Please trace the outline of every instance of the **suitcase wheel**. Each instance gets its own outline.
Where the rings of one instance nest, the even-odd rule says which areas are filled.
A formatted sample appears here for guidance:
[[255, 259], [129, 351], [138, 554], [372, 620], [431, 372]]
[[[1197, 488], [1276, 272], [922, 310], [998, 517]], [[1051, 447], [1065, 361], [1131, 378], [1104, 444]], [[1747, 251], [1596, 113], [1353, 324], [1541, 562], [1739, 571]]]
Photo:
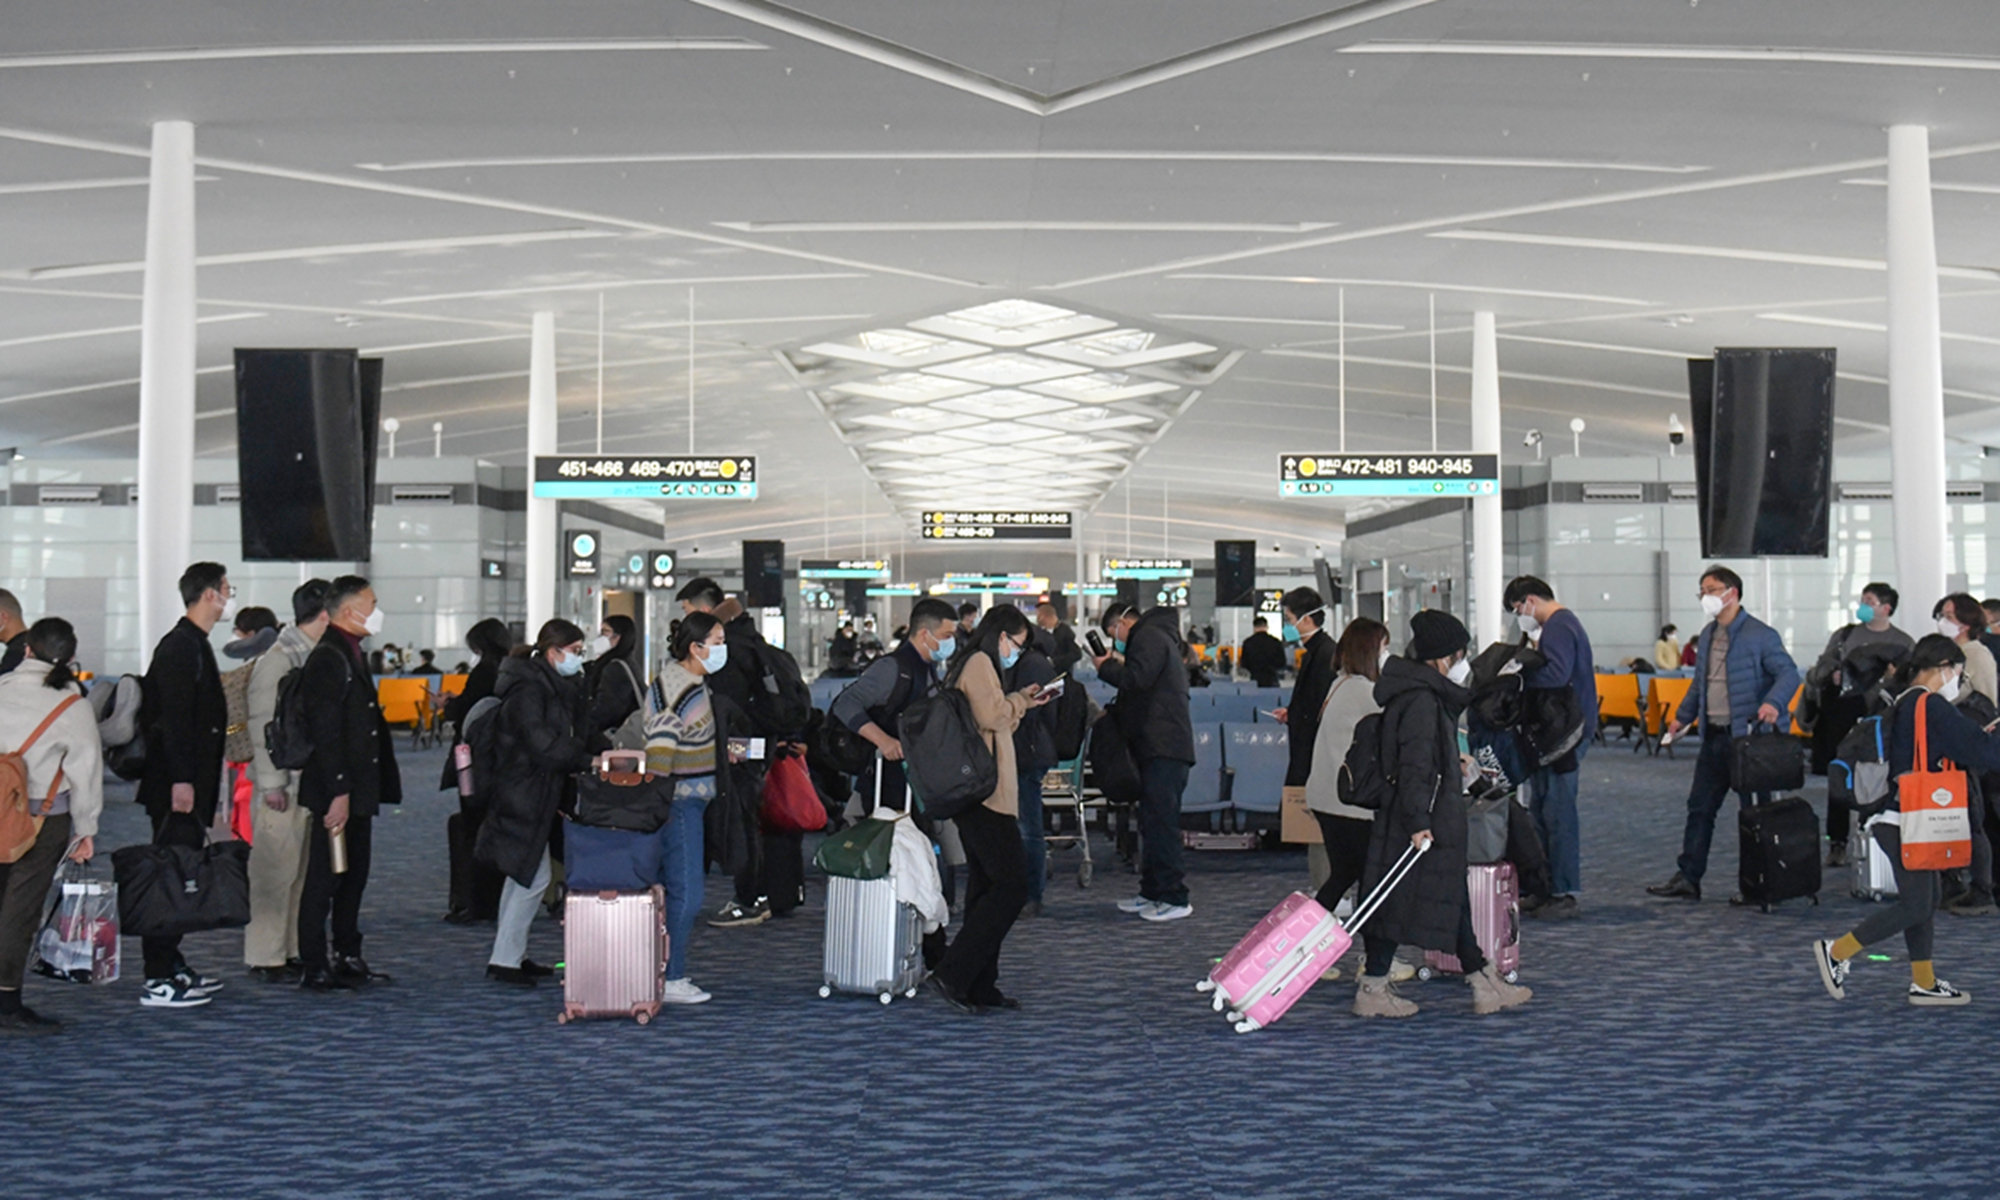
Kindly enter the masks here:
[[1216, 986], [1214, 981], [1210, 978], [1205, 977], [1194, 985], [1195, 989], [1198, 993], [1207, 993], [1213, 990]]
[[1243, 1021], [1243, 1013], [1233, 1009], [1229, 1009], [1224, 1012], [1225, 1020], [1234, 1023]]
[[1503, 974], [1502, 978], [1511, 985], [1519, 982], [1519, 970], [1511, 970]]
[[1089, 861], [1079, 864], [1077, 875], [1078, 887], [1086, 889], [1090, 887], [1093, 873], [1093, 866]]
[[918, 993], [918, 988], [913, 986], [905, 991], [903, 994], [906, 999], [914, 999]]
[[652, 1013], [642, 1010], [634, 1013], [634, 1018], [637, 1024], [644, 1026], [649, 1024], [652, 1018]]
[[1437, 976], [1438, 972], [1433, 968], [1429, 966], [1422, 966], [1417, 969], [1416, 978], [1421, 981], [1427, 982]]
[[887, 992], [883, 992], [878, 995], [878, 1001], [883, 1005], [889, 1005], [892, 1001], [893, 997], [891, 993]]
[[818, 993], [821, 998], [829, 998], [832, 994], [832, 990], [830, 986], [824, 984], [818, 989]]
[[1254, 1021], [1246, 1020], [1240, 1020], [1235, 1023], [1234, 1028], [1238, 1034], [1246, 1034], [1255, 1030], [1258, 1026]]

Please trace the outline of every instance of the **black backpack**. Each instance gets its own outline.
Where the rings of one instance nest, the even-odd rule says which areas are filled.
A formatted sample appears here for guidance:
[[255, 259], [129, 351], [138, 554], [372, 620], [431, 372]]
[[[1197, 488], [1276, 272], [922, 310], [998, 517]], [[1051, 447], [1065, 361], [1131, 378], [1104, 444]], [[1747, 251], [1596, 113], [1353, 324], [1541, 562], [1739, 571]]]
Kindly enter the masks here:
[[968, 699], [956, 687], [944, 687], [911, 704], [899, 718], [899, 739], [903, 749], [907, 782], [923, 805], [923, 811], [934, 821], [950, 819], [991, 797], [998, 788], [997, 760], [980, 732]]
[[1368, 714], [1358, 722], [1336, 782], [1336, 793], [1340, 802], [1357, 808], [1379, 810], [1386, 808], [1393, 798], [1396, 782], [1386, 768], [1391, 757], [1383, 754], [1383, 712]]
[[1072, 678], [1054, 702], [1054, 749], [1059, 762], [1071, 762], [1081, 753], [1090, 725], [1090, 698], [1082, 685]]
[[[283, 770], [303, 770], [311, 760], [314, 750], [309, 719], [305, 711], [302, 681], [305, 667], [290, 669], [280, 682], [273, 718], [264, 728], [265, 745], [273, 766]], [[351, 681], [352, 673], [348, 656], [343, 652], [340, 657]]]
[[1119, 702], [1115, 701], [1095, 720], [1090, 737], [1090, 764], [1093, 783], [1105, 798], [1115, 804], [1137, 804], [1141, 798], [1144, 783], [1120, 722]]
[[748, 699], [753, 721], [769, 736], [776, 738], [795, 739], [803, 736], [810, 722], [813, 709], [811, 693], [794, 658], [787, 652], [760, 640], [753, 643], [757, 678], [749, 692]]

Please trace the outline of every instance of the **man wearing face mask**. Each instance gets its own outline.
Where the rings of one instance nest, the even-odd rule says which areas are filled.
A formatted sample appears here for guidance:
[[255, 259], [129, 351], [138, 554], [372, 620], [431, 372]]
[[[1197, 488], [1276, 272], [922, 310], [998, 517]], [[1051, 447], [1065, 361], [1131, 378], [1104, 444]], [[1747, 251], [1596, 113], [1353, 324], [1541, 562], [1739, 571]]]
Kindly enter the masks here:
[[[1258, 688], [1275, 688], [1279, 686], [1280, 675], [1286, 660], [1286, 643], [1269, 633], [1267, 618], [1260, 616], [1253, 621], [1253, 633], [1244, 641], [1240, 653], [1240, 666]], [[1295, 627], [1288, 625], [1285, 631], [1289, 642], [1296, 634]]]
[[[1730, 789], [1730, 742], [1748, 735], [1755, 724], [1775, 725], [1788, 708], [1800, 682], [1800, 674], [1777, 632], [1742, 609], [1742, 579], [1733, 571], [1718, 564], [1709, 566], [1700, 579], [1700, 606], [1710, 622], [1699, 634], [1694, 681], [1666, 731], [1671, 738], [1698, 722], [1703, 736], [1689, 795], [1683, 846], [1676, 873], [1665, 883], [1646, 888], [1654, 896], [1699, 901], [1717, 815]], [[1738, 795], [1740, 805], [1752, 804], [1751, 797]]]
[[827, 717], [869, 741], [880, 753], [876, 763], [856, 781], [863, 802], [873, 805], [876, 770], [881, 771], [880, 802], [900, 811], [906, 807], [902, 748], [897, 736], [900, 716], [910, 705], [934, 692], [956, 648], [957, 615], [949, 603], [929, 596], [914, 603], [909, 618], [909, 634], [894, 651], [870, 664], [867, 669], [836, 697]]
[[[1873, 696], [1882, 678], [1884, 667], [1908, 654], [1914, 644], [1911, 636], [1889, 623], [1899, 601], [1897, 590], [1885, 582], [1870, 582], [1862, 589], [1852, 622], [1833, 633], [1820, 658], [1806, 674], [1806, 686], [1818, 693], [1819, 714], [1812, 730], [1812, 773], [1824, 775], [1842, 740], [1858, 720], [1871, 711]], [[1829, 805], [1825, 821], [1830, 844], [1826, 866], [1847, 865], [1847, 846], [1853, 811], [1840, 805]]]
[[1116, 716], [1140, 775], [1139, 823], [1142, 842], [1140, 895], [1119, 902], [1119, 908], [1153, 922], [1173, 921], [1193, 915], [1182, 867], [1180, 808], [1189, 773], [1195, 759], [1187, 672], [1182, 666], [1183, 647], [1178, 609], [1162, 605], [1141, 615], [1130, 605], [1119, 602], [1107, 607], [1099, 621], [1122, 660], [1106, 653], [1094, 659], [1100, 678], [1118, 689]]
[[[302, 965], [301, 988], [316, 992], [341, 991], [389, 979], [364, 961], [358, 915], [370, 872], [373, 821], [383, 804], [401, 803], [400, 779], [390, 734], [380, 709], [362, 642], [382, 629], [384, 617], [368, 579], [350, 575], [335, 578], [327, 588], [325, 603], [330, 625], [307, 657], [299, 684], [303, 711], [307, 714], [313, 750], [299, 777], [298, 802], [312, 814], [306, 881], [300, 897], [298, 946]], [[342, 847], [345, 871], [336, 871], [336, 844]], [[333, 950], [329, 956], [327, 930], [331, 917]]]
[[1324, 601], [1315, 589], [1301, 586], [1286, 593], [1281, 601], [1287, 644], [1297, 639], [1305, 651], [1289, 704], [1275, 710], [1276, 720], [1288, 726], [1289, 761], [1285, 786], [1289, 788], [1305, 787], [1312, 769], [1312, 759], [1326, 699], [1340, 670], [1335, 639], [1321, 627], [1326, 615]]
[[1507, 584], [1502, 602], [1516, 616], [1521, 632], [1537, 637], [1537, 646], [1546, 663], [1524, 681], [1529, 690], [1568, 688], [1574, 693], [1583, 721], [1582, 735], [1572, 751], [1534, 773], [1530, 795], [1531, 813], [1550, 860], [1551, 892], [1548, 898], [1523, 910], [1539, 918], [1570, 918], [1579, 914], [1580, 872], [1580, 827], [1577, 804], [1580, 764], [1596, 732], [1598, 708], [1592, 645], [1576, 613], [1557, 603], [1550, 585], [1535, 576], [1521, 576]]
[[[218, 805], [227, 723], [227, 705], [209, 636], [214, 627], [233, 612], [234, 595], [223, 564], [204, 562], [190, 565], [178, 581], [186, 615], [159, 641], [145, 676], [140, 721], [146, 732], [147, 757], [136, 799], [148, 811], [155, 845], [203, 846]], [[179, 1008], [205, 1005], [223, 984], [192, 969], [181, 955], [179, 936], [142, 938], [145, 978], [140, 1003], [146, 1007]]]

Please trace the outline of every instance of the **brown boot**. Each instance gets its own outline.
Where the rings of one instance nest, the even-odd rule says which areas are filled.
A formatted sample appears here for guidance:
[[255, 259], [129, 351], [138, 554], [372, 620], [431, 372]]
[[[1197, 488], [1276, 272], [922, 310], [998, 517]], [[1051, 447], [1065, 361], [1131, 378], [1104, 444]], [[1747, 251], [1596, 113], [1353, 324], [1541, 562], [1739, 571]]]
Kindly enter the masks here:
[[1419, 1013], [1419, 1005], [1395, 993], [1387, 976], [1369, 976], [1364, 974], [1359, 980], [1352, 1012], [1356, 1017], [1369, 1018], [1376, 1017], [1407, 1018]]
[[1526, 987], [1510, 984], [1501, 977], [1490, 962], [1478, 972], [1466, 977], [1474, 995], [1474, 1012], [1479, 1015], [1488, 1015], [1525, 1004], [1532, 998], [1532, 990]]

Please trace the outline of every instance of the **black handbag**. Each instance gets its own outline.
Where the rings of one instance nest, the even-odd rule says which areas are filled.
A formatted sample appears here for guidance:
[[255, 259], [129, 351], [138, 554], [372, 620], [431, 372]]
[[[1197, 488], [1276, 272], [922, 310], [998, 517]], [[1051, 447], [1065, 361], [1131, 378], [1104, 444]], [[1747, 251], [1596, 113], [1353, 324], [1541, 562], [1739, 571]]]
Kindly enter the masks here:
[[1101, 794], [1114, 804], [1137, 804], [1143, 791], [1143, 781], [1121, 724], [1118, 702], [1114, 701], [1098, 718], [1092, 727], [1088, 746], [1093, 778]]
[[247, 869], [250, 845], [233, 839], [199, 847], [153, 844], [124, 847], [112, 853], [114, 876], [118, 884], [121, 931], [125, 936], [164, 937], [246, 926], [251, 918]]
[[1773, 726], [1753, 727], [1748, 735], [1732, 741], [1730, 751], [1731, 788], [1741, 794], [1793, 792], [1803, 788], [1806, 774], [1805, 745], [1802, 739], [1777, 731]]
[[[574, 819], [582, 825], [652, 834], [665, 825], [673, 799], [673, 779], [645, 771], [645, 751], [614, 750], [604, 753], [596, 770], [577, 776]], [[614, 769], [622, 761], [632, 761], [635, 769], [626, 772]]]

